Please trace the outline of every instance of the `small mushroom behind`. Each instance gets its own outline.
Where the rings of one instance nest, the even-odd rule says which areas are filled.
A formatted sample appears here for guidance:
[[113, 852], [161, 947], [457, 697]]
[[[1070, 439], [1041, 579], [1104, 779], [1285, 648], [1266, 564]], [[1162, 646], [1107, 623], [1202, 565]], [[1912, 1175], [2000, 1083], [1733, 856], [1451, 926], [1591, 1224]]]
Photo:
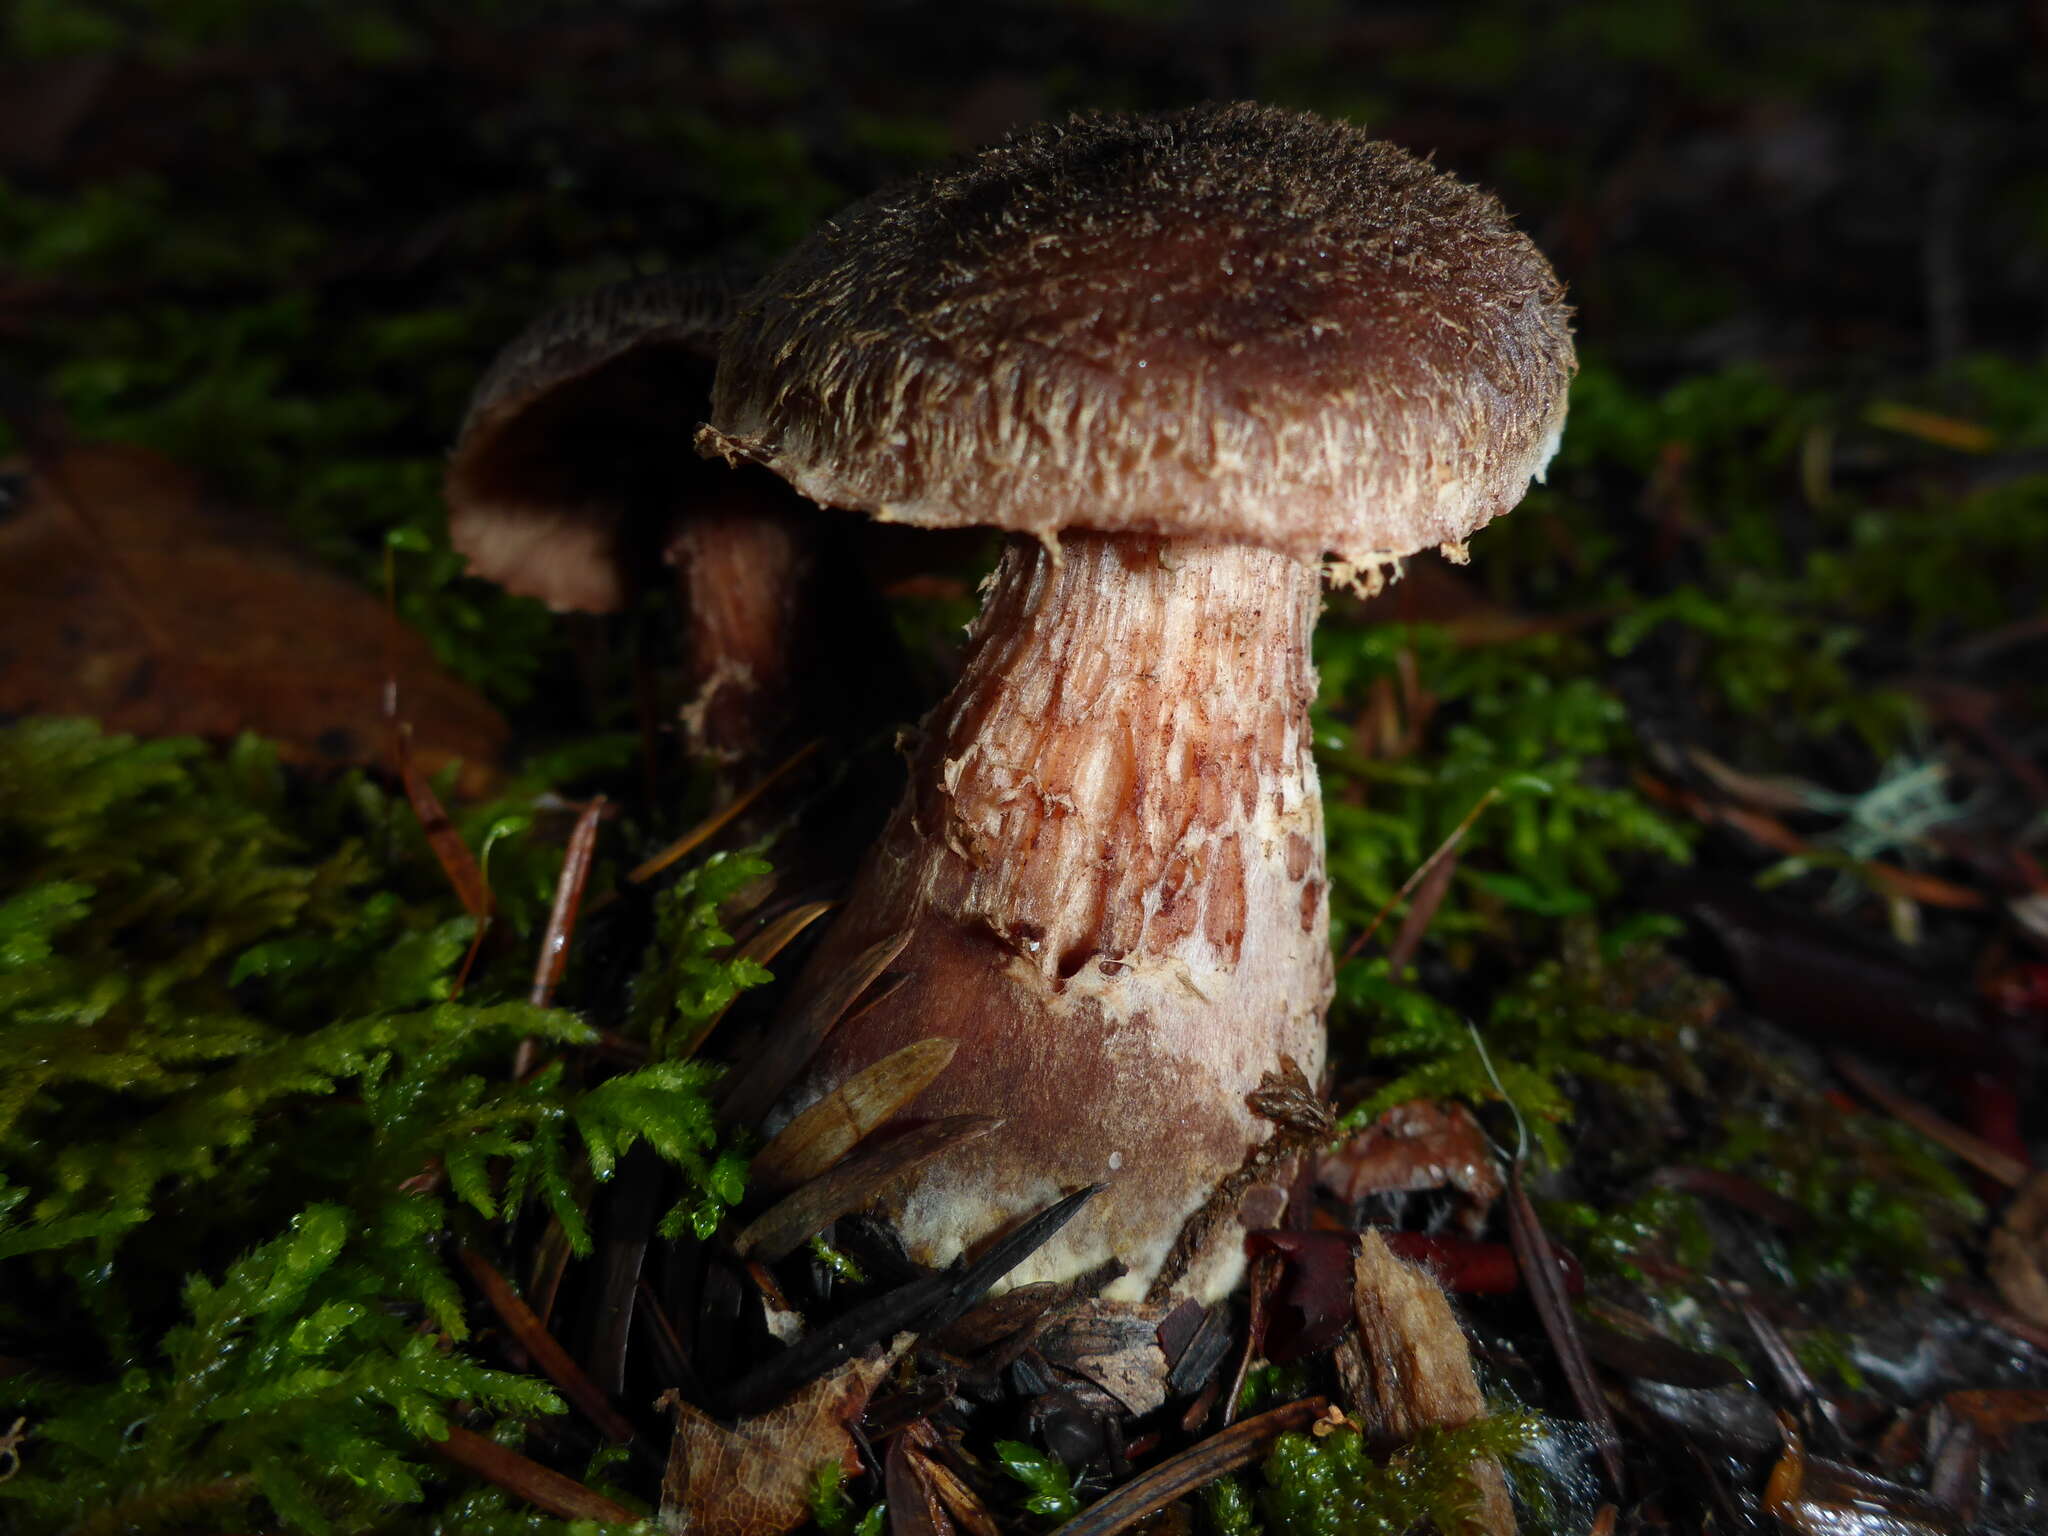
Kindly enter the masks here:
[[871, 627], [845, 574], [849, 530], [768, 475], [710, 464], [691, 451], [691, 433], [708, 408], [718, 336], [733, 307], [734, 284], [718, 273], [685, 273], [631, 281], [577, 297], [542, 315], [500, 353], [474, 393], [445, 481], [451, 542], [474, 574], [563, 612], [618, 613], [654, 582], [673, 579], [680, 594], [685, 648], [680, 718], [688, 751], [718, 763], [728, 788], [743, 782], [807, 738], [848, 722], [856, 695], [833, 658], [848, 653], [842, 626]]
[[1016, 534], [988, 586], [960, 680], [915, 741], [909, 788], [811, 966], [829, 977], [888, 939], [904, 983], [832, 1032], [782, 1111], [796, 1112], [894, 1050], [936, 1034], [959, 1042], [953, 1061], [908, 1109], [908, 1119], [999, 1115], [1003, 1128], [919, 1172], [887, 1211], [917, 1260], [943, 1265], [1070, 1188], [1107, 1180], [1109, 1189], [1011, 1280], [1066, 1279], [1115, 1260], [1127, 1273], [1103, 1294], [1134, 1300], [1154, 1284], [1209, 1298], [1232, 1286], [1244, 1260], [1235, 1222], [1207, 1224], [1200, 1254], [1174, 1253], [1181, 1228], [1272, 1134], [1246, 1100], [1288, 1058], [1315, 1080], [1331, 983], [1321, 808], [1308, 721], [1323, 556], [1362, 572], [1467, 535], [1516, 502], [1556, 445], [1574, 356], [1561, 289], [1549, 265], [1491, 197], [1354, 128], [1238, 104], [1152, 117], [1092, 115], [1033, 129], [963, 164], [876, 195], [826, 224], [750, 295], [726, 331], [705, 451], [764, 463], [816, 500], [923, 527], [996, 526]]

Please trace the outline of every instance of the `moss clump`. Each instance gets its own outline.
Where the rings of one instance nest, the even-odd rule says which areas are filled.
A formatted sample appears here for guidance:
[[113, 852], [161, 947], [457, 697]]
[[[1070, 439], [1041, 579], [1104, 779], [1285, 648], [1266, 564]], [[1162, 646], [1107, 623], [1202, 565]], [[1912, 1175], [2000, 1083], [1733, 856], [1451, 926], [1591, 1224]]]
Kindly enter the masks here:
[[1780, 1234], [1782, 1267], [1795, 1285], [1883, 1278], [1930, 1288], [1959, 1268], [1959, 1242], [1983, 1221], [1983, 1208], [1936, 1149], [1903, 1124], [1844, 1111], [1817, 1094], [1779, 1114], [1745, 1113], [1724, 1121], [1722, 1141], [1703, 1160], [1707, 1166], [1741, 1174], [1799, 1205], [1812, 1219], [1797, 1231]]
[[1399, 1536], [1412, 1530], [1431, 1529], [1449, 1536], [1478, 1531], [1479, 1465], [1489, 1462], [1507, 1467], [1540, 1439], [1540, 1420], [1526, 1414], [1507, 1413], [1460, 1426], [1428, 1428], [1383, 1460], [1374, 1459], [1357, 1429], [1342, 1426], [1323, 1434], [1291, 1433], [1279, 1437], [1254, 1478], [1225, 1477], [1203, 1489], [1203, 1516], [1220, 1536]]
[[1619, 1050], [1629, 1042], [1668, 1043], [1697, 1009], [1696, 987], [1668, 989], [1653, 1001], [1643, 995], [1668, 967], [1659, 942], [1668, 929], [1662, 919], [1644, 919], [1602, 935], [1589, 918], [1564, 924], [1560, 951], [1496, 994], [1483, 1027], [1475, 1031], [1454, 1006], [1389, 977], [1383, 960], [1351, 964], [1340, 972], [1338, 1026], [1371, 1027], [1364, 1049], [1391, 1067], [1395, 1074], [1344, 1114], [1339, 1125], [1346, 1131], [1362, 1128], [1394, 1105], [1416, 1099], [1458, 1099], [1475, 1107], [1500, 1100], [1503, 1089], [1527, 1122], [1539, 1148], [1554, 1165], [1567, 1160], [1561, 1130], [1574, 1116], [1574, 1082], [1605, 1082], [1637, 1105], [1660, 1103], [1671, 1087], [1664, 1073], [1648, 1063], [1624, 1060]]
[[827, 1461], [820, 1465], [813, 1477], [809, 1493], [810, 1512], [814, 1526], [824, 1536], [881, 1536], [887, 1507], [879, 1502], [872, 1504], [857, 1518], [854, 1513], [854, 1502], [845, 1490], [846, 1473], [838, 1461]]
[[1653, 1247], [1668, 1253], [1673, 1263], [1689, 1271], [1702, 1271], [1713, 1261], [1714, 1243], [1695, 1198], [1679, 1190], [1654, 1185], [1637, 1196], [1598, 1207], [1580, 1202], [1553, 1200], [1541, 1202], [1539, 1209], [1545, 1225], [1555, 1238], [1566, 1240], [1592, 1273], [1616, 1277], [1632, 1285], [1647, 1288], [1652, 1283], [1640, 1260]]
[[[405, 810], [360, 777], [322, 789], [292, 780], [255, 740], [218, 754], [191, 741], [140, 743], [76, 721], [34, 720], [0, 731], [0, 1352], [30, 1366], [0, 1383], [0, 1423], [26, 1418], [20, 1470], [0, 1487], [14, 1530], [65, 1530], [86, 1509], [108, 1530], [183, 1529], [190, 1521], [326, 1532], [401, 1530], [460, 1503], [472, 1530], [543, 1528], [485, 1491], [454, 1489], [428, 1451], [462, 1402], [480, 1426], [517, 1439], [517, 1421], [562, 1411], [545, 1382], [488, 1367], [465, 1348], [472, 1326], [445, 1252], [451, 1238], [488, 1252], [520, 1211], [535, 1206], [558, 1222], [573, 1252], [591, 1246], [577, 1182], [584, 1168], [600, 1180], [642, 1142], [680, 1171], [684, 1195], [664, 1226], [710, 1230], [743, 1191], [744, 1159], [720, 1143], [708, 1091], [719, 1069], [673, 1058], [603, 1078], [575, 1050], [596, 1034], [576, 1013], [524, 1003], [526, 946], [510, 945], [456, 990], [472, 931]], [[733, 963], [707, 892], [725, 888], [729, 869], [693, 871], [659, 926], [653, 975], [726, 997], [764, 974]], [[560, 855], [522, 833], [523, 818], [503, 804], [461, 818], [472, 845], [494, 837], [504, 927], [538, 910]], [[522, 1038], [555, 1048], [559, 1059], [521, 1081], [509, 1069]]]
[[1005, 1472], [1022, 1485], [1027, 1494], [1022, 1507], [1050, 1522], [1070, 1520], [1081, 1511], [1081, 1501], [1074, 1490], [1068, 1468], [1057, 1459], [1023, 1442], [1006, 1440], [996, 1442], [995, 1450]]
[[[1624, 783], [1639, 753], [1627, 710], [1616, 694], [1591, 678], [1591, 659], [1582, 644], [1555, 636], [1463, 649], [1445, 628], [1423, 625], [1346, 629], [1325, 625], [1316, 634], [1322, 685], [1316, 712], [1317, 763], [1324, 778], [1333, 928], [1340, 943], [1363, 927], [1484, 799], [1493, 800], [1463, 834], [1457, 874], [1431, 923], [1432, 937], [1447, 944], [1594, 911], [1618, 895], [1629, 863], [1648, 857], [1684, 862], [1692, 834]], [[1416, 739], [1396, 756], [1381, 755], [1366, 724], [1379, 697], [1400, 697], [1404, 676], [1428, 679], [1405, 725]]]

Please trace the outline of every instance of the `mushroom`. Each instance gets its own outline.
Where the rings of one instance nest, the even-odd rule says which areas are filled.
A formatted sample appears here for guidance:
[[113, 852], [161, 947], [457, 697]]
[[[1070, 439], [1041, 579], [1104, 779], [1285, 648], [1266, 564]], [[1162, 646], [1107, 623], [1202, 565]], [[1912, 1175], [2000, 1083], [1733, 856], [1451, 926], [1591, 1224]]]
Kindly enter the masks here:
[[766, 464], [812, 499], [926, 527], [989, 524], [1015, 533], [989, 583], [958, 686], [924, 722], [905, 795], [811, 966], [828, 975], [894, 933], [906, 982], [829, 1034], [782, 1104], [792, 1114], [889, 1052], [934, 1034], [960, 1042], [952, 1063], [911, 1107], [912, 1115], [999, 1114], [1003, 1129], [922, 1170], [884, 1210], [915, 1259], [941, 1265], [1077, 1184], [1110, 1186], [1010, 1283], [1073, 1277], [1117, 1261], [1112, 1300], [1163, 1286], [1208, 1299], [1234, 1285], [1243, 1261], [1235, 1222], [1189, 1224], [1213, 1236], [1166, 1266], [1184, 1225], [1268, 1137], [1246, 1097], [1288, 1057], [1315, 1080], [1332, 982], [1320, 800], [1308, 725], [1323, 558], [1365, 582], [1409, 552], [1460, 541], [1516, 501], [1556, 448], [1574, 359], [1560, 283], [1495, 200], [1356, 128], [1243, 103], [1154, 116], [1090, 115], [1028, 131], [968, 161], [865, 200], [815, 233], [743, 302], [725, 337], [704, 451]]
[[823, 685], [826, 637], [835, 608], [824, 574], [839, 563], [831, 520], [768, 475], [732, 473], [691, 453], [686, 432], [709, 400], [717, 335], [732, 310], [734, 285], [715, 273], [687, 273], [636, 280], [577, 297], [542, 315], [502, 351], [476, 389], [444, 482], [451, 541], [474, 574], [560, 610], [610, 614], [625, 609], [661, 562], [674, 567], [686, 628], [684, 728], [690, 750], [740, 773], [756, 769], [789, 747], [792, 728], [812, 728], [844, 693]]

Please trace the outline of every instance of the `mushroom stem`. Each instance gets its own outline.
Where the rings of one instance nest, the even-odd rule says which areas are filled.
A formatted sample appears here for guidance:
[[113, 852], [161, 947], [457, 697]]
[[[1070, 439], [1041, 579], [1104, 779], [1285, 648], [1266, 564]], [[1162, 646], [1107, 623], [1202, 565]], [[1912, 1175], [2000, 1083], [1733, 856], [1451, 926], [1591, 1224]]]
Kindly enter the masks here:
[[775, 756], [802, 711], [792, 707], [792, 689], [803, 685], [810, 641], [817, 584], [810, 541], [823, 536], [814, 512], [784, 496], [753, 493], [754, 487], [734, 487], [715, 502], [677, 520], [666, 554], [675, 569], [687, 625], [684, 701], [680, 715], [690, 753], [724, 765], [757, 767]]
[[[999, 1115], [1003, 1129], [929, 1167], [888, 1212], [914, 1258], [939, 1265], [1079, 1184], [1108, 1179], [1112, 1188], [1010, 1281], [1071, 1277], [1116, 1258], [1128, 1269], [1109, 1296], [1140, 1297], [1189, 1215], [1270, 1131], [1244, 1100], [1285, 1053], [1313, 1078], [1323, 1059], [1322, 1013], [1331, 987], [1321, 812], [1307, 713], [1315, 685], [1308, 644], [1320, 603], [1318, 567], [1281, 552], [1140, 535], [1067, 535], [1056, 553], [1028, 540], [1013, 541], [992, 580], [958, 686], [925, 723], [906, 793], [814, 963], [827, 973], [887, 934], [909, 930], [900, 989], [832, 1034], [787, 1107], [792, 1113], [890, 1052], [935, 1034], [960, 1042], [950, 1067], [911, 1107], [912, 1116]], [[1181, 1288], [1207, 1297], [1229, 1289], [1243, 1263], [1237, 1232], [1198, 1258]]]

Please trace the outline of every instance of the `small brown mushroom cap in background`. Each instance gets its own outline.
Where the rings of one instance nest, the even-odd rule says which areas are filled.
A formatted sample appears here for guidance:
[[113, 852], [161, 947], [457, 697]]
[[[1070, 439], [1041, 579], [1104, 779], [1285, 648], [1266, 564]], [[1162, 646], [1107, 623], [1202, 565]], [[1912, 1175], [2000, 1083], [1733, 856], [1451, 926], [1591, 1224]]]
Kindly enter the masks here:
[[543, 313], [498, 354], [473, 393], [445, 480], [451, 543], [475, 575], [562, 611], [616, 612], [627, 602], [627, 563], [641, 553], [634, 545], [665, 539], [669, 517], [662, 485], [680, 480], [716, 483], [690, 462], [687, 446], [700, 405], [709, 395], [719, 335], [734, 308], [735, 284], [719, 273], [683, 273], [636, 280], [583, 294]]
[[1548, 263], [1492, 197], [1355, 128], [1284, 110], [1239, 104], [1150, 117], [1095, 114], [1033, 129], [953, 169], [879, 193], [830, 221], [749, 297], [729, 328], [714, 398], [714, 447], [768, 464], [814, 500], [926, 526], [997, 525], [1046, 537], [1071, 527], [1255, 543], [1313, 561], [1327, 554], [1361, 568], [1465, 537], [1516, 502], [1556, 449], [1574, 357], [1561, 287]]
[[[943, 1265], [1074, 1186], [1106, 1181], [1106, 1190], [1011, 1280], [1062, 1279], [1121, 1264], [1105, 1296], [1133, 1299], [1158, 1286], [1210, 1298], [1232, 1286], [1244, 1259], [1232, 1221], [1190, 1221], [1272, 1135], [1246, 1099], [1288, 1059], [1315, 1080], [1331, 981], [1321, 810], [1307, 719], [1316, 684], [1309, 651], [1324, 555], [1367, 569], [1464, 537], [1515, 503], [1555, 449], [1574, 360], [1561, 285], [1494, 199], [1353, 128], [1294, 113], [1237, 104], [1148, 117], [1093, 115], [1031, 130], [961, 165], [870, 197], [819, 230], [748, 296], [725, 335], [704, 452], [765, 463], [813, 499], [923, 526], [992, 525], [1018, 534], [991, 579], [959, 684], [918, 733], [905, 797], [810, 965], [827, 977], [900, 937], [901, 986], [830, 1033], [781, 1109], [792, 1114], [892, 1051], [933, 1035], [957, 1041], [954, 1058], [905, 1116], [999, 1115], [1003, 1128], [927, 1166], [883, 1204], [914, 1259]], [[1271, 1220], [1272, 1199], [1248, 1190], [1231, 1216]], [[1196, 1254], [1175, 1247], [1183, 1228], [1204, 1234]]]
[[733, 311], [736, 285], [721, 271], [697, 271], [639, 279], [584, 294], [545, 312], [500, 352], [475, 391], [444, 481], [451, 543], [476, 575], [563, 612], [612, 613], [626, 609], [637, 592], [667, 585], [678, 590], [684, 641], [680, 727], [690, 753], [721, 765], [727, 793], [812, 735], [848, 726], [861, 712], [836, 657], [848, 650], [842, 627], [874, 642], [879, 617], [864, 610], [859, 582], [845, 579], [851, 528], [768, 475], [708, 463], [692, 449], [692, 436], [708, 405], [719, 333]]

